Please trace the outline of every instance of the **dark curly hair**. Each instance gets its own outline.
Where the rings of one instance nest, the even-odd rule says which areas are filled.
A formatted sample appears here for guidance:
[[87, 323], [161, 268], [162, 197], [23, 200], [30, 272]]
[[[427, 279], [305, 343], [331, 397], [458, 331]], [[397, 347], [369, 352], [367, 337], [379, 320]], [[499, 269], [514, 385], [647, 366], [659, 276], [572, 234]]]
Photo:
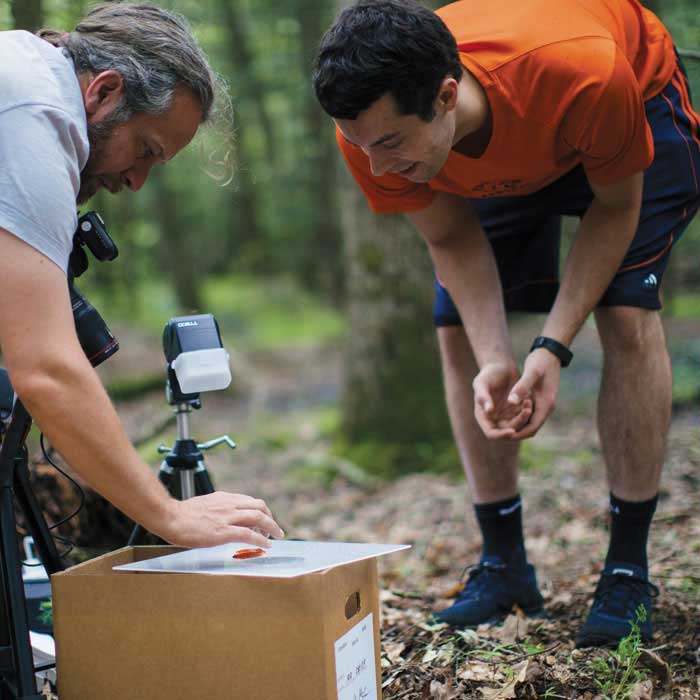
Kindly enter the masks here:
[[317, 54], [313, 83], [318, 100], [325, 111], [333, 118], [354, 119], [387, 92], [393, 96], [402, 115], [415, 114], [426, 122], [434, 117], [434, 103], [443, 79], [448, 75], [460, 80], [463, 71], [455, 39], [439, 16], [412, 0], [362, 0], [343, 10], [321, 40]]

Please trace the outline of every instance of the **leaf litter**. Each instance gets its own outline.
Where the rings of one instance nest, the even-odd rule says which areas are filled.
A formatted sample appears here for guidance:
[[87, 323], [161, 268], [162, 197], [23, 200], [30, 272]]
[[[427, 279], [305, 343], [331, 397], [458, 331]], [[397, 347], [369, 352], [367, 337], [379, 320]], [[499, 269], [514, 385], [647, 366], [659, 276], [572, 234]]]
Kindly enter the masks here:
[[[331, 440], [310, 426], [307, 413], [284, 412], [283, 421], [292, 438], [289, 446], [272, 453], [266, 445], [252, 445], [241, 438], [234, 457], [222, 452], [207, 456], [207, 465], [219, 488], [252, 493], [266, 500], [289, 536], [306, 539], [409, 543], [412, 549], [380, 561], [383, 700], [468, 700], [525, 699], [604, 700], [594, 668], [596, 660], [610, 661], [610, 649], [574, 649], [573, 637], [585, 618], [607, 548], [607, 488], [591, 410], [587, 416], [565, 414], [560, 407], [536, 439], [553, 457], [521, 474], [520, 482], [529, 560], [535, 564], [545, 603], [545, 617], [528, 620], [515, 608], [502, 625], [481, 625], [477, 629], [455, 630], [430, 623], [430, 614], [449, 605], [464, 585], [464, 568], [479, 561], [480, 538], [464, 480], [433, 474], [410, 474], [393, 482], [367, 486], [344, 470], [327, 483], [301, 483], [285, 476], [310, 455], [333, 458]], [[627, 700], [700, 700], [700, 519], [697, 512], [700, 489], [700, 433], [695, 409], [674, 416], [656, 519], [650, 534], [650, 579], [662, 589], [653, 614], [655, 633], [651, 646], [640, 654], [637, 665], [644, 678], [627, 690]], [[197, 424], [204, 434], [226, 432], [234, 415], [241, 435], [247, 435], [255, 417], [238, 398], [211, 395], [209, 416], [219, 417], [210, 425]], [[310, 362], [302, 357], [294, 367], [295, 381], [283, 383], [265, 379], [271, 387], [288, 386], [288, 395], [308, 404], [305, 393], [307, 367], [321, 373], [327, 354]]]

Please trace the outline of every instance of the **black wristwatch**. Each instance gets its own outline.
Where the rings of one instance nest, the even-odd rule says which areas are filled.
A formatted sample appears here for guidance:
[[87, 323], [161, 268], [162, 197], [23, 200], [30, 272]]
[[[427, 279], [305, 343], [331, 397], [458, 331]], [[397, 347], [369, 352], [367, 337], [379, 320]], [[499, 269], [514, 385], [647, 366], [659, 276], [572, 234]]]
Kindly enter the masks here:
[[534, 341], [530, 350], [531, 352], [539, 348], [544, 348], [556, 356], [560, 361], [562, 367], [568, 367], [573, 357], [573, 353], [563, 344], [551, 338], [543, 336], [538, 336]]

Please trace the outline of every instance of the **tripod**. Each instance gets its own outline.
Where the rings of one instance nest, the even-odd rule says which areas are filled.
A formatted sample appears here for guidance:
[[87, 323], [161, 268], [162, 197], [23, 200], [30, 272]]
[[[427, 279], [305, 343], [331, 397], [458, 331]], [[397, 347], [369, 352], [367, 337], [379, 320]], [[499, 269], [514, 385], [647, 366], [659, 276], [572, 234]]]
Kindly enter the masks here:
[[[65, 569], [61, 560], [45, 520], [31, 489], [29, 478], [26, 438], [33, 420], [19, 399], [15, 399], [11, 414], [9, 425], [0, 446], [0, 527], [2, 587], [0, 594], [4, 599], [4, 618], [0, 627], [0, 698], [16, 700], [41, 700], [42, 696], [36, 693], [35, 672], [53, 667], [55, 663], [34, 668], [28, 625], [26, 604], [17, 537], [17, 526], [14, 508], [15, 497], [23, 514], [47, 573], [52, 574]], [[0, 369], [3, 381], [8, 386], [6, 370]]]
[[[196, 496], [214, 493], [214, 488], [201, 453], [223, 443], [227, 444], [232, 450], [237, 446], [228, 435], [221, 436], [204, 443], [198, 443], [190, 437], [190, 428], [189, 421], [192, 410], [201, 408], [201, 401], [198, 394], [182, 394], [177, 384], [173, 392], [169, 378], [167, 386], [168, 401], [175, 406], [174, 410], [177, 421], [177, 439], [171, 448], [161, 445], [157, 448], [160, 454], [168, 453], [159, 467], [158, 477], [173, 497], [183, 500]], [[127, 544], [131, 546], [136, 545], [145, 531], [137, 523], [132, 531]]]

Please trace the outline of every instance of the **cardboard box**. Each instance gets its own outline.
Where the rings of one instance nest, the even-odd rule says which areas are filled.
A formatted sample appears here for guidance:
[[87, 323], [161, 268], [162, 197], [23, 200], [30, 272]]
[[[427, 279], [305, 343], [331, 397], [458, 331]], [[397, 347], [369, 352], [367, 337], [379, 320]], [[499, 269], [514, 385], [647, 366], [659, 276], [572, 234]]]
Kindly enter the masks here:
[[113, 571], [111, 567], [179, 551], [176, 547], [139, 547], [122, 549], [52, 576], [59, 700], [280, 700], [380, 700], [381, 680], [379, 633], [379, 611], [376, 559], [369, 559], [298, 577], [283, 579], [195, 574], [168, 574]]

